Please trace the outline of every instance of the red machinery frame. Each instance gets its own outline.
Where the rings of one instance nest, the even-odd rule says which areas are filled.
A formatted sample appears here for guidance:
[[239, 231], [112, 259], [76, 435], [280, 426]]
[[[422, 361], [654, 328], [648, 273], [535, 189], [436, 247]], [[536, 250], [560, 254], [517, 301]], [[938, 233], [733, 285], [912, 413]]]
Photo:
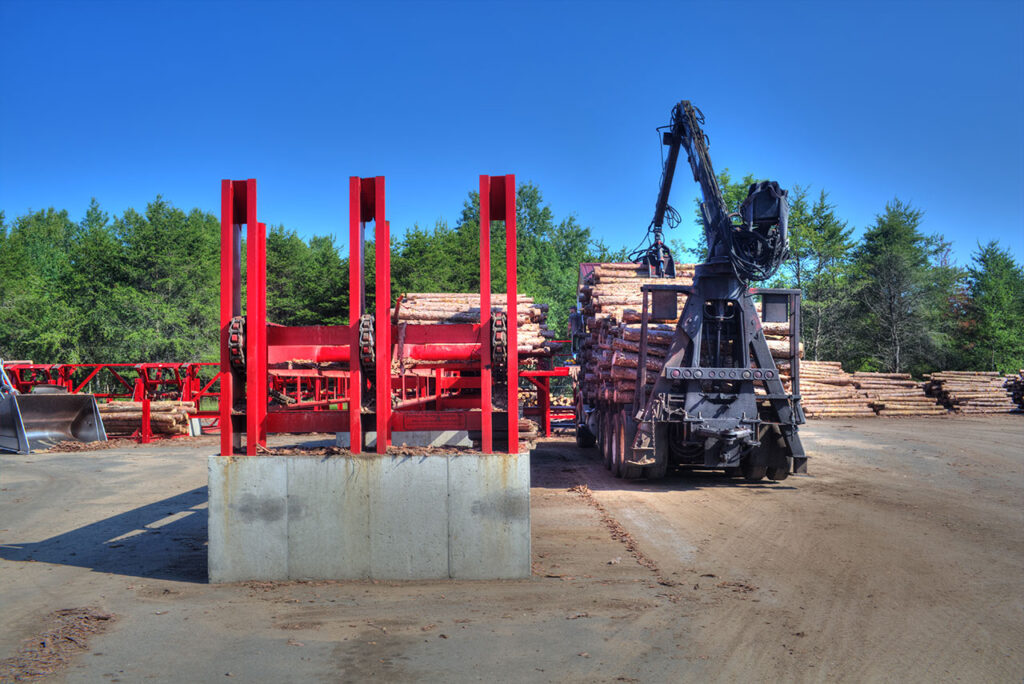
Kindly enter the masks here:
[[[492, 406], [490, 220], [505, 221], [507, 302], [508, 317], [514, 324], [517, 310], [515, 178], [510, 176], [480, 176], [480, 323], [444, 326], [403, 324], [400, 330], [391, 322], [390, 245], [389, 225], [386, 218], [384, 177], [350, 178], [350, 312], [348, 326], [273, 326], [266, 321], [266, 276], [265, 225], [257, 220], [256, 180], [222, 181], [221, 402], [221, 454], [232, 455], [241, 447], [241, 434], [246, 434], [245, 454], [253, 455], [266, 445], [266, 433], [348, 432], [353, 453], [362, 452], [366, 426], [374, 427], [377, 435], [376, 452], [385, 454], [393, 431], [448, 430], [480, 430], [482, 452], [493, 452], [493, 411]], [[295, 358], [348, 363], [348, 371], [334, 371], [348, 380], [339, 382], [329, 399], [268, 411], [268, 377], [283, 373], [270, 366]], [[518, 452], [518, 368], [517, 325], [507, 325], [507, 451]], [[367, 223], [374, 222], [376, 275], [372, 346], [360, 337], [360, 322], [366, 312], [364, 253]], [[241, 285], [241, 243], [244, 227], [246, 238], [245, 370], [231, 366], [232, 321], [242, 316]], [[395, 357], [445, 361], [433, 379], [435, 392], [429, 393], [430, 378], [415, 374], [392, 377], [391, 362]], [[480, 388], [480, 400], [442, 397], [447, 390]], [[392, 408], [392, 391], [406, 391], [410, 382], [417, 397]], [[365, 376], [360, 362], [372, 352], [374, 370], [372, 379]], [[478, 372], [480, 378], [462, 377], [463, 372]], [[374, 389], [372, 412], [368, 395], [371, 383]], [[329, 409], [325, 404], [337, 403], [339, 409]]]

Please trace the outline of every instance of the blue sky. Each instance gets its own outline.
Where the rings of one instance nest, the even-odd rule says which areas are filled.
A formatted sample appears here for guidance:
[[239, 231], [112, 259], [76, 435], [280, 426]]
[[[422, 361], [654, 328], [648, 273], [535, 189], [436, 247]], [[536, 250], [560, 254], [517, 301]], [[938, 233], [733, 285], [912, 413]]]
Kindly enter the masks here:
[[[612, 246], [635, 246], [651, 218], [660, 172], [660, 151], [654, 128], [667, 122], [673, 103], [688, 98], [705, 112], [715, 168], [828, 190], [842, 216], [860, 233], [895, 195], [926, 211], [921, 229], [952, 239], [959, 264], [968, 261], [977, 241], [998, 240], [1024, 262], [1024, 1], [998, 2], [438, 3], [0, 2], [0, 207], [10, 219], [28, 210], [56, 206], [80, 218], [93, 195], [111, 214], [142, 207], [159, 193], [179, 207], [219, 211], [219, 179], [258, 178], [261, 219], [309, 234], [334, 234], [345, 244], [348, 175], [386, 175], [392, 231], [456, 218], [479, 173], [511, 173], [536, 183], [558, 217], [571, 213]], [[671, 204], [688, 210], [697, 191], [684, 172], [678, 176]], [[687, 222], [669, 237], [692, 240], [696, 230]]]

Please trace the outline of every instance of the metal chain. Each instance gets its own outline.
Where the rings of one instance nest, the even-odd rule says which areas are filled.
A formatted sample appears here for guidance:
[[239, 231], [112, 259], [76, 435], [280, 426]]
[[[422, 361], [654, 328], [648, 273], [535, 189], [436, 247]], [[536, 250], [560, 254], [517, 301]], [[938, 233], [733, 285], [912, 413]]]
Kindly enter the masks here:
[[246, 367], [246, 358], [245, 354], [246, 342], [246, 317], [242, 316], [238, 316], [231, 319], [228, 329], [228, 339], [227, 344], [230, 363], [233, 370], [239, 373], [245, 373]]

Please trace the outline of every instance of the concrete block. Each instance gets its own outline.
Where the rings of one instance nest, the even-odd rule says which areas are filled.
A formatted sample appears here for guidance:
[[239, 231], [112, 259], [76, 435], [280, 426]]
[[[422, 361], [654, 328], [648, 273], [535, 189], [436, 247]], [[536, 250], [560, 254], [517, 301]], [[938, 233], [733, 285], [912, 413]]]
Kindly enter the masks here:
[[448, 561], [447, 459], [444, 455], [411, 457], [383, 456], [364, 460], [374, 465], [369, 469], [370, 551], [371, 577], [379, 579], [436, 579], [449, 577]]
[[[397, 446], [406, 445], [412, 447], [473, 447], [473, 441], [466, 430], [448, 430], [446, 431], [396, 431], [392, 433], [392, 444]], [[350, 448], [350, 435], [346, 432], [336, 433], [335, 445], [342, 448]], [[373, 430], [365, 434], [365, 441], [368, 449], [376, 447], [376, 434]]]
[[516, 455], [440, 454], [425, 456], [317, 456], [295, 455], [209, 458], [209, 574], [212, 582], [299, 579], [441, 579], [445, 578], [476, 579], [530, 577], [529, 454]]
[[287, 458], [288, 486], [288, 566], [290, 579], [368, 578], [370, 574], [370, 535], [368, 477], [364, 459], [336, 457], [296, 456]]
[[[346, 449], [350, 448], [350, 434], [347, 432], [336, 433], [335, 446]], [[376, 431], [369, 431], [363, 434], [364, 442], [368, 450], [376, 447]]]
[[277, 458], [247, 458], [211, 456], [208, 463], [209, 481], [208, 527], [209, 531], [209, 577], [212, 582], [283, 579], [288, 577], [288, 525], [287, 470], [285, 460]]
[[425, 447], [473, 447], [473, 442], [466, 430], [448, 430], [446, 431], [412, 431], [404, 432], [400, 431], [392, 433], [392, 443], [399, 446], [403, 444], [408, 446]]
[[450, 455], [448, 461], [449, 520], [449, 577], [459, 579], [489, 579], [528, 578], [531, 574], [530, 491], [529, 453], [484, 455], [474, 454]]

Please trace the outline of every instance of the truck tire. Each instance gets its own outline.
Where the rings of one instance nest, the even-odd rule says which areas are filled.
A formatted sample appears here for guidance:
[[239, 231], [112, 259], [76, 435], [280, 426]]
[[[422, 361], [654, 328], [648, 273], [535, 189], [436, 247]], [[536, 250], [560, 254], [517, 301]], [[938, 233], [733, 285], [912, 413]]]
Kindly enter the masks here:
[[765, 476], [767, 471], [767, 467], [763, 465], [756, 466], [744, 461], [741, 465], [741, 471], [744, 478], [748, 481], [754, 482], [761, 481]]
[[608, 412], [604, 410], [599, 410], [599, 437], [598, 442], [600, 451], [605, 468], [611, 470], [613, 466], [611, 448], [611, 423]]
[[576, 445], [580, 448], [593, 448], [596, 444], [596, 437], [590, 430], [585, 423], [582, 402], [577, 404], [575, 416], [576, 428], [575, 433]]
[[629, 429], [631, 419], [625, 409], [614, 414], [612, 447], [613, 457], [612, 471], [614, 476], [623, 479], [637, 479], [643, 476], [645, 469], [641, 466], [632, 466], [625, 463], [626, 454], [632, 446], [633, 431]]
[[781, 468], [766, 468], [766, 475], [769, 480], [776, 481], [782, 481], [788, 478], [789, 474], [788, 470]]

